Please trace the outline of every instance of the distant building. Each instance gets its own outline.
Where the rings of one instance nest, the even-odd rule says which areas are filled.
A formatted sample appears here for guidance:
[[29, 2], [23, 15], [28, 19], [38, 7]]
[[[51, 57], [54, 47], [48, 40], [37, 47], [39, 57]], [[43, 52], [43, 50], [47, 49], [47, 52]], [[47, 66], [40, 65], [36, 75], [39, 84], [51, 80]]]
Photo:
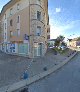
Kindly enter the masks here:
[[49, 19], [49, 15], [48, 17], [48, 21], [47, 32], [47, 38], [49, 41], [50, 37], [50, 30]]
[[48, 41], [48, 45], [49, 47], [53, 47], [55, 43], [56, 39], [49, 39]]
[[[1, 37], [2, 39], [1, 34], [1, 17], [0, 18], [0, 44], [1, 42]], [[0, 15], [1, 16], [1, 14]]]
[[67, 45], [69, 48], [70, 45], [70, 41], [71, 43], [72, 39], [68, 39], [67, 41]]
[[48, 6], [48, 0], [10, 0], [3, 8], [0, 15], [1, 31], [2, 31], [0, 35], [1, 35], [1, 50], [4, 52], [14, 54], [12, 53], [17, 54], [28, 56], [30, 57], [37, 56], [42, 56], [46, 53], [47, 47], [47, 39], [51, 38], [50, 37], [50, 28], [49, 23]]
[[74, 47], [80, 47], [80, 38], [79, 37], [69, 40], [69, 46]]

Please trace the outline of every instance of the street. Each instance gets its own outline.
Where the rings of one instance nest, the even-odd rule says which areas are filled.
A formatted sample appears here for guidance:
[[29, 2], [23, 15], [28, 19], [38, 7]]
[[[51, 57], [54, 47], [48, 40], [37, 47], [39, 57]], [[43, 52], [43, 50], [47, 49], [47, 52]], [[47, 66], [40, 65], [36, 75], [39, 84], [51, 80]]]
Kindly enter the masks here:
[[29, 92], [80, 92], [80, 51], [71, 61], [60, 69], [56, 71], [56, 72], [41, 80], [29, 86]]
[[[27, 70], [29, 77], [31, 77], [44, 71], [43, 69], [46, 65], [48, 69], [52, 68], [52, 67], [56, 65], [54, 64], [58, 64], [62, 62], [60, 61], [63, 61], [66, 57], [67, 59], [67, 55], [64, 56], [59, 54], [58, 55], [54, 55], [52, 50], [52, 52], [50, 52], [48, 51], [47, 55], [41, 58], [36, 59], [34, 60], [36, 61], [31, 63], [31, 59], [26, 58], [28, 57], [24, 57], [13, 55], [9, 55], [4, 53], [0, 51], [0, 87], [1, 87], [13, 84], [14, 83], [21, 81], [21, 79], [20, 79], [26, 69], [27, 69]], [[29, 69], [26, 68], [29, 67]], [[30, 68], [29, 66], [30, 64]]]
[[20, 81], [20, 78], [23, 73], [27, 67], [26, 64], [29, 64], [30, 61], [31, 60], [23, 57], [20, 57], [12, 55], [8, 55], [4, 53], [3, 54], [0, 50], [0, 87], [8, 85], [17, 82], [15, 81]]

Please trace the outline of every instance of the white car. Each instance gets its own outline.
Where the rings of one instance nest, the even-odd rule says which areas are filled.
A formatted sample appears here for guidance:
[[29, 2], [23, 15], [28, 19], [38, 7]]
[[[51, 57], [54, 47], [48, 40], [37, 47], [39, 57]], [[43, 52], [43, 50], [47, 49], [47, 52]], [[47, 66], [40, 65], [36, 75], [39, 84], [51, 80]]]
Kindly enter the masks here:
[[58, 49], [60, 49], [64, 50], [68, 47], [64, 46], [59, 46]]

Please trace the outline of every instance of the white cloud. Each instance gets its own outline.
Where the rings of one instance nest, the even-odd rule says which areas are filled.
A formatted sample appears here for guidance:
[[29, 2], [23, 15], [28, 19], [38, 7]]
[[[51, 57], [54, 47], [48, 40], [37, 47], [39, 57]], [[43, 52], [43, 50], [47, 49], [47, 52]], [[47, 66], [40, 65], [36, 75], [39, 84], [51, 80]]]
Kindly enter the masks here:
[[56, 8], [56, 13], [57, 13], [61, 12], [61, 8]]
[[53, 8], [49, 9], [49, 15], [52, 16], [56, 14], [61, 12], [62, 11], [61, 8]]
[[52, 26], [51, 24], [51, 34], [50, 32], [51, 36], [51, 39], [55, 38], [61, 34], [62, 32], [62, 30], [58, 27]]
[[53, 23], [54, 20], [52, 18], [50, 21], [50, 27], [51, 25], [50, 29], [51, 31], [50, 36], [51, 34], [51, 39], [55, 38], [60, 35], [63, 35], [66, 29], [67, 30], [73, 28], [73, 22], [69, 24], [65, 25], [58, 25]]

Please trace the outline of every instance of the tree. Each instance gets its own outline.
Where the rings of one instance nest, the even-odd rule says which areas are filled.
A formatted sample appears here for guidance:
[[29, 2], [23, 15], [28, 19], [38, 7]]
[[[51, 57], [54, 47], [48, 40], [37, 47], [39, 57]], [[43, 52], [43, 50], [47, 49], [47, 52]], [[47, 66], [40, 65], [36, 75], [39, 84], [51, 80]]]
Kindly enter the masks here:
[[60, 43], [60, 42], [61, 41], [56, 39], [54, 45], [55, 46], [57, 46], [58, 47]]
[[65, 37], [61, 35], [59, 36], [58, 36], [56, 40], [54, 45], [58, 47], [59, 46], [60, 46], [63, 41], [64, 41]]
[[62, 46], [66, 46], [68, 45], [64, 42], [62, 42], [61, 44]]
[[58, 40], [61, 42], [63, 42], [65, 38], [64, 36], [60, 35], [61, 36], [57, 37], [57, 41]]
[[78, 37], [77, 41], [80, 41], [80, 37]]

